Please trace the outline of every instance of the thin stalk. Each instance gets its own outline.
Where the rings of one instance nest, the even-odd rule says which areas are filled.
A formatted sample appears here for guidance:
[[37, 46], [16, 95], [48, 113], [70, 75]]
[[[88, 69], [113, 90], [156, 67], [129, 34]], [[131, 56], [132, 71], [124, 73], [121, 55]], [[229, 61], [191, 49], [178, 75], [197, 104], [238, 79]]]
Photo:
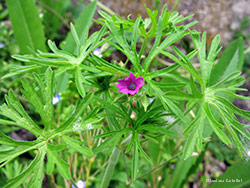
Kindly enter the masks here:
[[136, 178], [136, 180], [137, 180], [155, 171], [156, 170], [157, 170], [163, 166], [167, 164], [172, 160], [180, 155], [180, 153], [178, 153], [172, 157], [168, 160], [163, 162], [159, 165], [148, 171], [140, 176], [141, 177]]
[[175, 11], [177, 8], [181, 0], [176, 0], [176, 1], [172, 9], [171, 8], [171, 12]]
[[46, 9], [57, 17], [69, 30], [70, 28], [70, 26], [68, 22], [57, 12], [53, 9], [47, 5], [41, 2], [38, 3], [42, 6], [40, 7], [42, 7]]
[[102, 167], [95, 171], [91, 176], [91, 177], [95, 177], [100, 171], [100, 169], [103, 169], [108, 163], [108, 161], [102, 165]]
[[110, 156], [108, 165], [105, 171], [104, 176], [102, 180], [100, 188], [108, 188], [111, 178], [113, 174], [114, 169], [117, 163], [120, 156], [121, 150], [117, 147], [115, 147], [112, 152], [111, 156]]
[[77, 157], [77, 153], [75, 153], [74, 156], [74, 166], [73, 175], [73, 179], [76, 179], [77, 175], [76, 172], [77, 174], [77, 161], [78, 163]]
[[[97, 6], [99, 7], [108, 13], [112, 15], [113, 15], [117, 14], [109, 8], [99, 1], [97, 1]], [[90, 0], [92, 2], [95, 0]]]
[[92, 165], [92, 164], [94, 161], [95, 157], [91, 157], [93, 158], [90, 158], [87, 170], [86, 181], [86, 188], [88, 188], [88, 184], [90, 179], [90, 173]]

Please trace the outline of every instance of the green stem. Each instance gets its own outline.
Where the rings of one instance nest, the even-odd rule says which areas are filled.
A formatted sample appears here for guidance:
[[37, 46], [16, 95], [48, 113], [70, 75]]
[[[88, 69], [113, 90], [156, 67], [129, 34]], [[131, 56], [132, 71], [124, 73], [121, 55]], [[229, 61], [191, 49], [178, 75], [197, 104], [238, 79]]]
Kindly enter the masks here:
[[100, 188], [108, 188], [111, 178], [113, 174], [114, 169], [118, 161], [121, 151], [119, 148], [115, 147], [113, 150], [109, 160], [109, 162], [104, 174]]
[[[113, 150], [108, 162], [108, 165], [105, 171], [103, 179], [102, 178], [101, 188], [107, 188], [109, 185], [114, 169], [117, 163], [120, 156], [121, 151], [122, 150], [117, 147], [116, 146]], [[125, 140], [124, 139], [120, 145], [121, 148], [126, 147], [129, 143], [131, 139], [132, 135], [130, 134]]]
[[176, 0], [176, 1], [172, 9], [171, 8], [171, 12], [175, 11], [177, 8], [181, 0]]
[[46, 9], [57, 17], [69, 30], [70, 28], [70, 26], [68, 22], [66, 22], [68, 21], [64, 19], [59, 13], [49, 6], [48, 5], [41, 2], [39, 2], [40, 6]]
[[[97, 2], [97, 6], [98, 6], [102, 9], [108, 13], [112, 15], [116, 15], [116, 13], [102, 3], [98, 1]], [[95, 0], [90, 0], [92, 2]]]
[[166, 165], [172, 160], [180, 155], [180, 153], [177, 153], [177, 154], [173, 156], [168, 160], [164, 162], [163, 162], [157, 166], [150, 170], [145, 173], [139, 177], [135, 179], [137, 180], [151, 173], [165, 165]]

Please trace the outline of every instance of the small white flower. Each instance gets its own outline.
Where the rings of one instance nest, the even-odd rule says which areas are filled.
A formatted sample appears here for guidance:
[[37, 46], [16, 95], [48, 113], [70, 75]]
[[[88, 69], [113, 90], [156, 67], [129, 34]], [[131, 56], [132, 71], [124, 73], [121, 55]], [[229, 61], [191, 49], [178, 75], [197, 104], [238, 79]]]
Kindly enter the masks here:
[[93, 54], [101, 58], [102, 57], [101, 50], [100, 48], [96, 48], [96, 49], [92, 51]]
[[5, 47], [5, 43], [0, 42], [0, 49]]
[[170, 116], [165, 116], [164, 118], [168, 123], [170, 125], [174, 123], [176, 119], [174, 117]]
[[247, 153], [247, 154], [250, 158], [250, 149]]
[[57, 104], [60, 100], [60, 94], [58, 94], [54, 97], [53, 98], [53, 105]]
[[149, 98], [149, 102], [151, 103], [155, 100], [153, 98]]
[[90, 123], [86, 125], [86, 127], [88, 130], [93, 128], [92, 124]]
[[76, 187], [73, 185], [72, 184], [72, 188], [85, 188], [86, 186], [86, 181], [79, 180], [78, 182], [77, 180], [76, 186], [78, 187]]
[[136, 117], [136, 113], [133, 111], [131, 114], [130, 118], [132, 118], [132, 119]]

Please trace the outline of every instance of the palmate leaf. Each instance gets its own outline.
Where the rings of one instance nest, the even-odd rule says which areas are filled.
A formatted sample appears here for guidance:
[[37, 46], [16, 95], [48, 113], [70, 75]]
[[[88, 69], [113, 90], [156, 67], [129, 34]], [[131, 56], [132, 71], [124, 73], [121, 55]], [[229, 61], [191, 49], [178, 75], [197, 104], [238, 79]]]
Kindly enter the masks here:
[[35, 149], [42, 145], [43, 144], [34, 143], [34, 144], [30, 146], [30, 145], [26, 144], [28, 145], [20, 145], [14, 148], [12, 148], [6, 151], [1, 151], [0, 154], [0, 164], [1, 162], [0, 168], [1, 168], [5, 165], [11, 161], [15, 158], [22, 154], [27, 152], [28, 151]]
[[13, 121], [19, 126], [24, 128], [28, 130], [37, 136], [40, 135], [41, 135], [41, 130], [39, 126], [32, 120], [26, 112], [23, 107], [20, 103], [19, 99], [17, 98], [12, 90], [10, 90], [8, 94], [8, 95], [5, 96], [6, 101], [8, 105], [4, 104], [0, 107], [0, 114], [1, 114], [6, 117], [7, 117]]
[[42, 147], [39, 151], [35, 158], [27, 168], [19, 175], [9, 180], [5, 186], [3, 187], [6, 188], [13, 188], [17, 187], [22, 183], [31, 175], [32, 177], [29, 183], [30, 187], [40, 187], [42, 186], [43, 174], [43, 168], [44, 158], [46, 151], [44, 147]]
[[[48, 173], [52, 173], [56, 167], [60, 174], [64, 177], [68, 179], [70, 178], [70, 173], [68, 169], [69, 165], [64, 160], [60, 158], [58, 152], [62, 152], [66, 145], [52, 145], [47, 142], [54, 142], [53, 139], [73, 131], [73, 125], [82, 119], [86, 123], [95, 123], [101, 120], [91, 119], [91, 118], [96, 117], [97, 108], [91, 113], [86, 116], [86, 118], [79, 119], [88, 106], [93, 96], [93, 93], [86, 95], [79, 103], [77, 107], [67, 121], [64, 122], [60, 127], [56, 128], [53, 116], [54, 110], [52, 102], [52, 98], [54, 93], [54, 73], [49, 67], [43, 77], [35, 73], [33, 75], [35, 82], [31, 83], [27, 80], [22, 80], [24, 88], [23, 92], [25, 96], [33, 105], [35, 109], [40, 115], [42, 119], [44, 127], [43, 129], [34, 122], [24, 109], [12, 90], [11, 89], [6, 97], [7, 104], [0, 105], [0, 114], [9, 119], [0, 119], [0, 124], [16, 125], [26, 129], [34, 134], [38, 139], [34, 141], [16, 141], [0, 132], [0, 144], [2, 144], [9, 147], [5, 150], [0, 152], [0, 168], [2, 167], [20, 155], [37, 148], [39, 151], [31, 165], [22, 173], [7, 183], [6, 187], [11, 187], [15, 188], [26, 180], [28, 176], [30, 176], [30, 180], [28, 184], [31, 187], [41, 187], [44, 174], [43, 165], [44, 167], [44, 155], [47, 154], [48, 161], [46, 171]], [[88, 156], [92, 156], [93, 154], [91, 150], [85, 146], [83, 146], [76, 140], [65, 136], [67, 145], [77, 151]], [[91, 128], [85, 128], [88, 129], [99, 128], [101, 126], [94, 126]], [[39, 161], [35, 160], [39, 157]], [[37, 169], [35, 173], [33, 169]]]
[[152, 83], [153, 82], [148, 82], [153, 89], [153, 91], [155, 94], [160, 100], [162, 104], [165, 109], [170, 111], [171, 112], [172, 112], [179, 118], [184, 122], [186, 121], [186, 117], [184, 116], [182, 112], [176, 104], [169, 99], [165, 98], [163, 95], [164, 92], [159, 88]]
[[[88, 30], [95, 12], [96, 8], [96, 0], [89, 5], [83, 11], [77, 20], [75, 26], [75, 31], [79, 37], [79, 43], [82, 44], [85, 42], [87, 30]], [[76, 54], [76, 48], [74, 38], [72, 34], [74, 33], [72, 32], [70, 32], [67, 37], [66, 40], [63, 50], [67, 51], [73, 54]]]
[[134, 66], [136, 71], [141, 72], [141, 68], [139, 59], [137, 54], [133, 53], [133, 52], [130, 45], [128, 44], [127, 39], [126, 41], [123, 31], [124, 30], [118, 31], [116, 28], [111, 22], [106, 21], [106, 24], [110, 31], [111, 31], [112, 35], [112, 36], [121, 47], [122, 51], [128, 58]]
[[150, 55], [148, 55], [145, 61], [144, 68], [145, 71], [148, 72], [149, 67], [153, 59], [158, 55], [165, 49], [169, 46], [173, 44], [177, 41], [184, 37], [188, 33], [185, 30], [192, 26], [196, 24], [198, 22], [192, 22], [187, 25], [183, 27], [178, 29], [175, 31], [173, 31], [161, 42], [157, 48], [151, 50]]

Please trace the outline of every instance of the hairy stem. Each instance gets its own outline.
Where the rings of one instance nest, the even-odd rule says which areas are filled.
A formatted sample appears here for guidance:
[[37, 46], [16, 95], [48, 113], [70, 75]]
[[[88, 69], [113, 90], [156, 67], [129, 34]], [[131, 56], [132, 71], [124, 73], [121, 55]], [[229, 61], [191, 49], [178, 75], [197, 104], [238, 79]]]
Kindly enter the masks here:
[[111, 178], [113, 174], [114, 169], [118, 161], [121, 151], [118, 147], [115, 147], [112, 152], [111, 156], [110, 156], [108, 165], [105, 171], [100, 188], [107, 188], [109, 185]]

